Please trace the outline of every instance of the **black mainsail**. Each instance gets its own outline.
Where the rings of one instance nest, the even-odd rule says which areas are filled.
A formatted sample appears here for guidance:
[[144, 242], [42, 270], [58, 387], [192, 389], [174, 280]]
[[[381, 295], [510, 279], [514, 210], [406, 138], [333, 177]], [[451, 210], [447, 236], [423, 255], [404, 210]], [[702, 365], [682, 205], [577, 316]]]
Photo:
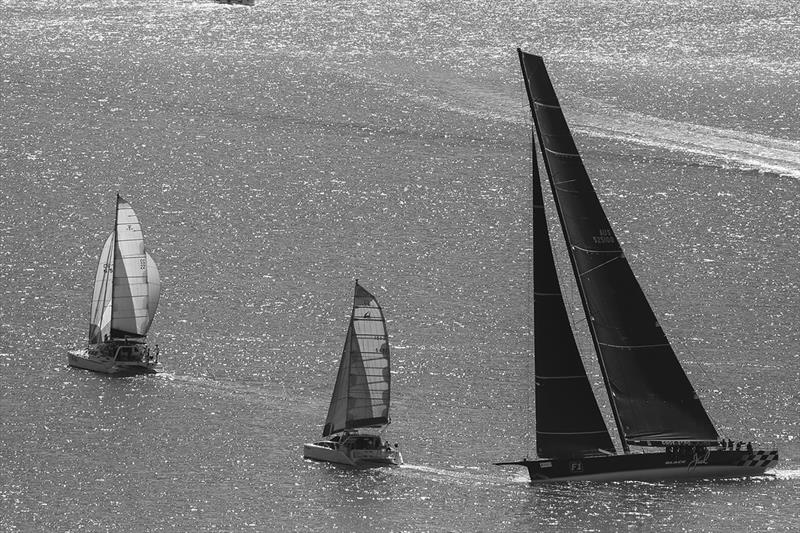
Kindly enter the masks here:
[[536, 153], [536, 140], [532, 139], [533, 178], [532, 183], [533, 227], [534, 337], [536, 424], [536, 447], [538, 456], [555, 458], [593, 455], [602, 450], [613, 452], [614, 446], [595, 398], [570, 325], [556, 270], [548, 231]]
[[[627, 452], [628, 444], [647, 444], [666, 442], [717, 442], [718, 435], [659, 324], [611, 228], [582, 162], [541, 57], [525, 53], [520, 50], [519, 54], [536, 130], [542, 150], [544, 161], [577, 284], [623, 446]], [[537, 413], [542, 408], [537, 394]], [[568, 342], [559, 333], [558, 342]], [[555, 424], [545, 419], [546, 428]], [[537, 392], [539, 364], [537, 355]], [[551, 328], [546, 335], [554, 335]]]

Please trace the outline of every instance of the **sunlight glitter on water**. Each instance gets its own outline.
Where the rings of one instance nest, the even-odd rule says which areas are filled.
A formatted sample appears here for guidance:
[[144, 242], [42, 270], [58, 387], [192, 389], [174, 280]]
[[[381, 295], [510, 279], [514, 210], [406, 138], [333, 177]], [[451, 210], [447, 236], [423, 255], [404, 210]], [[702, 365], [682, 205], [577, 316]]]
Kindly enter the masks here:
[[[253, 8], [222, 6], [207, 0], [82, 0], [47, 2], [4, 0], [0, 140], [0, 302], [1, 459], [10, 476], [9, 513], [0, 513], [0, 529], [39, 529], [237, 530], [283, 524], [287, 529], [525, 531], [554, 525], [565, 529], [726, 530], [770, 524], [796, 507], [798, 418], [794, 386], [785, 380], [796, 359], [798, 199], [793, 4], [745, 2], [746, 18], [722, 2], [538, 2], [534, 11], [526, 3], [472, 1], [416, 2], [260, 2]], [[545, 55], [606, 207], [670, 332], [688, 339], [680, 354], [723, 430], [780, 442], [783, 470], [766, 480], [675, 484], [531, 487], [524, 472], [493, 467], [492, 461], [521, 457], [532, 448], [530, 389], [529, 115], [513, 49], [520, 45]], [[84, 345], [92, 277], [116, 189], [133, 200], [162, 273], [163, 297], [151, 334], [163, 352], [163, 375], [114, 381], [66, 367], [64, 349]], [[335, 376], [356, 276], [375, 290], [391, 321], [393, 395], [390, 438], [400, 443], [409, 466], [387, 472], [355, 473], [302, 460], [301, 444], [320, 435]]]

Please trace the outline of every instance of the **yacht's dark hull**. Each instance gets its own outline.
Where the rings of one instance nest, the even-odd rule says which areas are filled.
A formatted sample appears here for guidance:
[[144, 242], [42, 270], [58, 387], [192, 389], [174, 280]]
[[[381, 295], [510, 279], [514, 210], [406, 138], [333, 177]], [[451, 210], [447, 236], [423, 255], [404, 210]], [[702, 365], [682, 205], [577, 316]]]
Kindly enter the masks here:
[[512, 464], [527, 467], [532, 482], [546, 482], [592, 480], [601, 481], [636, 480], [660, 480], [735, 477], [743, 477], [763, 474], [767, 468], [773, 467], [778, 460], [778, 451], [711, 450], [699, 456], [681, 457], [663, 452], [585, 457], [577, 459], [540, 459], [498, 464]]

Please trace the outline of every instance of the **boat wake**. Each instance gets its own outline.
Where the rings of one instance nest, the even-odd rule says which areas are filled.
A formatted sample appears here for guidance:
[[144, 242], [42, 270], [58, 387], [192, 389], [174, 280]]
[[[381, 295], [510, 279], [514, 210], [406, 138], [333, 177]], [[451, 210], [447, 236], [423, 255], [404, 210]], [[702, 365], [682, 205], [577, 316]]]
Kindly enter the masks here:
[[782, 481], [791, 480], [800, 480], [800, 469], [774, 469], [766, 472], [766, 475]]
[[774, 138], [768, 136], [663, 119], [647, 115], [610, 108], [608, 114], [582, 113], [572, 117], [575, 130], [587, 135], [607, 139], [634, 143], [639, 145], [692, 155], [703, 163], [720, 165], [724, 167], [755, 171], [800, 179], [800, 141]]
[[[764, 135], [665, 119], [649, 115], [620, 109], [586, 98], [576, 98], [577, 108], [593, 110], [571, 113], [568, 119], [576, 132], [592, 137], [635, 144], [640, 146], [659, 149], [684, 155], [697, 163], [741, 170], [775, 174], [780, 176], [800, 179], [800, 141], [776, 138]], [[605, 110], [599, 113], [594, 110], [599, 108]]]
[[[757, 134], [664, 119], [618, 108], [597, 100], [572, 94], [567, 97], [571, 112], [567, 118], [572, 130], [598, 138], [620, 141], [689, 155], [698, 163], [778, 175], [800, 179], [800, 140], [783, 139]], [[435, 72], [423, 73], [416, 72], [417, 87], [400, 91], [406, 96], [442, 109], [478, 118], [514, 123], [528, 120], [527, 102], [511, 93], [500, 93], [477, 82], [459, 78], [450, 73]]]
[[515, 475], [511, 477], [500, 472], [497, 474], [488, 474], [483, 472], [476, 467], [462, 467], [454, 466], [450, 468], [440, 468], [421, 465], [403, 464], [399, 468], [405, 472], [423, 477], [431, 481], [438, 481], [450, 483], [462, 483], [466, 485], [471, 485], [475, 484], [484, 485], [489, 484], [504, 485], [519, 478], [519, 482], [529, 482], [527, 475]]
[[196, 389], [212, 391], [216, 394], [225, 394], [245, 399], [250, 398], [254, 401], [262, 402], [271, 401], [277, 398], [288, 399], [288, 394], [285, 385], [264, 383], [260, 382], [251, 384], [241, 382], [227, 381], [214, 377], [202, 376], [182, 375], [167, 371], [162, 371], [155, 375], [160, 379]]

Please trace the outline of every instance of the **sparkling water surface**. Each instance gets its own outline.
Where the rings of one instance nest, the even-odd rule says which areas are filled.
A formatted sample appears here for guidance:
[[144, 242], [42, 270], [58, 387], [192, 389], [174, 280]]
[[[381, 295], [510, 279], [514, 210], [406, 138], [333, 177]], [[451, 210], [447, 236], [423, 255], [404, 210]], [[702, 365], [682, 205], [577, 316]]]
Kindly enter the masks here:
[[[197, 0], [105, 0], [42, 1], [0, 0], [0, 468], [0, 529], [7, 531], [500, 531], [559, 530], [788, 531], [800, 528], [800, 428], [799, 391], [800, 241], [800, 8], [788, 1], [510, 2], [261, 2], [250, 8]], [[782, 462], [770, 475], [750, 479], [659, 483], [631, 482], [530, 486], [525, 472], [491, 465], [532, 454], [529, 114], [515, 47], [543, 55], [607, 213], [668, 335], [722, 435], [779, 448]], [[115, 192], [129, 200], [142, 221], [146, 242], [161, 271], [164, 292], [149, 338], [160, 345], [165, 371], [155, 376], [115, 379], [66, 367], [66, 351], [85, 344], [92, 279], [102, 244], [112, 225]], [[320, 436], [347, 326], [355, 277], [379, 299], [387, 315], [393, 358], [393, 421], [385, 436], [400, 445], [406, 466], [358, 472], [302, 460], [302, 444]], [[598, 392], [602, 383], [586, 339], [580, 340]], [[577, 328], [582, 327], [577, 296], [570, 294]]]

